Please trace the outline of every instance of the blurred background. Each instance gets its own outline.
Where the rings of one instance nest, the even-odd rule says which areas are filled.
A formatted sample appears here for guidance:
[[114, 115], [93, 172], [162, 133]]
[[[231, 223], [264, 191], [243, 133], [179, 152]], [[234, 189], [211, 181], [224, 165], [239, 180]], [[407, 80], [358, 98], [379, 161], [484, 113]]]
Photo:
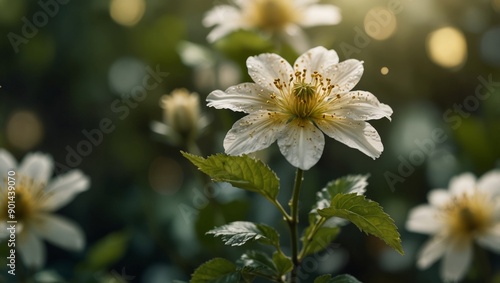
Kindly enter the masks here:
[[[91, 178], [91, 188], [58, 212], [78, 223], [85, 232], [87, 243], [82, 253], [72, 253], [47, 244], [48, 258], [44, 269], [37, 273], [38, 282], [116, 282], [120, 276], [131, 282], [171, 282], [176, 279], [186, 281], [197, 266], [216, 255], [234, 260], [252, 245], [227, 249], [220, 240], [203, 234], [214, 226], [237, 220], [251, 220], [275, 226], [281, 231], [283, 246], [288, 247], [287, 230], [278, 212], [261, 197], [221, 184], [212, 184], [180, 155], [180, 149], [205, 155], [223, 152], [222, 139], [233, 123], [244, 115], [227, 110], [207, 109], [204, 98], [212, 91], [250, 80], [245, 67], [246, 57], [264, 52], [278, 52], [292, 63], [298, 55], [290, 48], [275, 49], [272, 40], [258, 33], [240, 31], [209, 45], [205, 37], [210, 30], [201, 24], [205, 12], [225, 1], [120, 0], [54, 1], [58, 10], [48, 15], [39, 2], [23, 0], [0, 0], [0, 145], [21, 160], [27, 152], [39, 151], [51, 154], [56, 162], [56, 175], [78, 167]], [[346, 226], [328, 252], [309, 258], [305, 268], [312, 274], [302, 282], [310, 282], [319, 273], [351, 273], [363, 282], [439, 282], [439, 263], [424, 271], [415, 269], [415, 255], [428, 236], [411, 233], [404, 228], [408, 210], [427, 201], [428, 190], [446, 187], [451, 176], [467, 171], [479, 175], [500, 165], [500, 0], [390, 0], [338, 0], [321, 2], [338, 5], [344, 18], [339, 25], [309, 28], [305, 31], [313, 46], [321, 45], [337, 51], [341, 61], [350, 58], [364, 60], [364, 75], [355, 89], [370, 91], [395, 110], [391, 120], [371, 121], [381, 136], [386, 150], [376, 161], [329, 138], [321, 161], [305, 174], [305, 185], [301, 197], [301, 224], [306, 227], [308, 208], [314, 203], [316, 193], [329, 181], [347, 174], [370, 174], [367, 196], [382, 205], [399, 227], [406, 255], [402, 257], [377, 239], [363, 234], [353, 225]], [[203, 116], [193, 142], [186, 144], [158, 134], [164, 119], [162, 96], [179, 88], [198, 93]], [[281, 178], [280, 201], [287, 204], [295, 169], [285, 161], [275, 144], [259, 154]], [[500, 283], [500, 255], [487, 252], [492, 276]], [[474, 262], [466, 282], [481, 282], [481, 264]], [[90, 139], [88, 133], [101, 130], [101, 138]], [[13, 279], [2, 271], [0, 283]], [[3, 254], [0, 266], [5, 267]], [[7, 253], [3, 244], [0, 251]]]

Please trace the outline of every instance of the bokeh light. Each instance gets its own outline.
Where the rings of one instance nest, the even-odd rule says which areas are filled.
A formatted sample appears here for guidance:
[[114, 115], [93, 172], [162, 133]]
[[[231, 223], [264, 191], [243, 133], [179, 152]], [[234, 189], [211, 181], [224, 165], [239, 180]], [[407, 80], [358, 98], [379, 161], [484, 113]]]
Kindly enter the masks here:
[[39, 118], [36, 114], [31, 111], [27, 110], [20, 110], [13, 113], [8, 120], [6, 128], [6, 134], [8, 142], [14, 147], [18, 149], [23, 151], [27, 151], [35, 147], [42, 139], [44, 134], [44, 130], [43, 125]]
[[110, 15], [113, 20], [119, 24], [126, 26], [134, 26], [140, 21], [143, 16], [145, 11], [146, 5], [144, 0], [111, 0], [110, 5]]
[[169, 195], [175, 193], [182, 186], [183, 180], [183, 172], [178, 162], [173, 159], [164, 157], [156, 157], [151, 164], [149, 170], [149, 181], [151, 186], [155, 191], [160, 193]]
[[444, 68], [457, 69], [463, 65], [467, 58], [467, 45], [464, 34], [458, 29], [451, 27], [444, 27], [430, 33], [426, 40], [426, 47], [429, 58], [436, 64]]
[[140, 86], [143, 84], [142, 80], [145, 75], [145, 64], [141, 61], [135, 58], [129, 57], [125, 57], [117, 60], [112, 64], [109, 70], [108, 76], [110, 88], [115, 92], [124, 95], [130, 92], [131, 89], [136, 86]]
[[494, 27], [485, 32], [481, 39], [480, 46], [481, 56], [484, 61], [489, 64], [496, 66], [500, 66], [500, 27]]
[[385, 67], [382, 67], [380, 71], [382, 75], [387, 75], [389, 72], [389, 68], [384, 66]]
[[492, 5], [495, 11], [500, 13], [500, 0], [492, 0]]
[[388, 38], [393, 35], [396, 30], [397, 25], [397, 21], [395, 16], [389, 9], [381, 7], [375, 7], [370, 10], [366, 15], [364, 19], [364, 27], [365, 31], [368, 35], [374, 39], [379, 40], [384, 40]]

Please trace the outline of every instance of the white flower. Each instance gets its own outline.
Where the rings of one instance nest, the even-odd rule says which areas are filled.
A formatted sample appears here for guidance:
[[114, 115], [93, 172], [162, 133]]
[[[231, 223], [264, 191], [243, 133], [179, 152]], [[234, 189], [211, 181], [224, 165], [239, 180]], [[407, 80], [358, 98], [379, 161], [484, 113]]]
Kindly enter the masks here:
[[215, 7], [207, 13], [203, 21], [205, 27], [217, 26], [208, 34], [208, 42], [213, 42], [236, 30], [243, 29], [247, 30], [258, 29], [267, 33], [283, 35], [288, 42], [296, 49], [301, 52], [307, 49], [306, 44], [307, 40], [301, 28], [322, 25], [334, 25], [340, 22], [341, 16], [338, 8], [333, 5], [325, 4], [315, 4], [320, 0], [234, 0], [234, 5], [220, 5]]
[[[89, 179], [78, 170], [73, 170], [53, 180], [49, 180], [53, 169], [53, 162], [49, 155], [38, 153], [28, 154], [19, 166], [11, 154], [4, 149], [0, 149], [0, 197], [0, 240], [10, 235], [7, 230], [10, 225], [7, 221], [16, 220], [16, 251], [20, 252], [21, 258], [27, 266], [37, 268], [43, 266], [45, 259], [45, 249], [41, 240], [44, 239], [62, 248], [77, 251], [84, 247], [84, 234], [76, 224], [62, 217], [51, 213], [69, 203], [78, 193], [86, 190], [89, 186]], [[15, 172], [15, 198], [8, 194], [8, 174], [11, 170]], [[14, 219], [10, 218], [7, 210], [8, 202], [15, 200]]]
[[483, 247], [500, 254], [500, 170], [495, 170], [487, 173], [477, 180], [471, 173], [465, 173], [451, 179], [448, 190], [440, 189], [431, 191], [428, 196], [429, 205], [421, 205], [414, 208], [410, 213], [406, 225], [408, 230], [433, 236], [424, 246], [421, 250], [418, 257], [417, 266], [423, 270], [443, 256], [441, 267], [441, 277], [448, 282], [460, 281], [466, 273], [471, 262], [474, 242]]
[[325, 141], [323, 133], [374, 158], [378, 157], [383, 150], [383, 146], [376, 130], [364, 120], [389, 118], [393, 111], [390, 107], [379, 102], [373, 94], [365, 91], [350, 91], [360, 79], [363, 72], [362, 62], [351, 59], [340, 63], [336, 52], [322, 47], [316, 47], [301, 55], [292, 66], [277, 54], [264, 54], [248, 58], [247, 63], [249, 74], [255, 83], [244, 83], [229, 88], [224, 92], [220, 90], [213, 91], [207, 98], [208, 105], [219, 109], [223, 108], [244, 112], [249, 114], [236, 122], [225, 137], [224, 146], [226, 153], [232, 155], [241, 155], [269, 147], [276, 139], [281, 152], [293, 166], [306, 170], [316, 164], [322, 155]]

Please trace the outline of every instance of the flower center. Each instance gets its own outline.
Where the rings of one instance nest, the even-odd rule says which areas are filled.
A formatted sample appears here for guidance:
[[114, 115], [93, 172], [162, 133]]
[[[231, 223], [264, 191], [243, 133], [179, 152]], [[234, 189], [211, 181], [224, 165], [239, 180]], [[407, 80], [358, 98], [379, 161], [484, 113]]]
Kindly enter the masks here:
[[307, 70], [303, 69], [302, 71], [296, 71], [290, 78], [288, 82], [283, 82], [279, 79], [274, 79], [274, 84], [280, 91], [279, 97], [274, 95], [271, 97], [282, 110], [290, 115], [294, 118], [310, 119], [319, 118], [325, 115], [324, 113], [328, 110], [328, 106], [331, 101], [330, 94], [335, 85], [332, 85], [330, 79], [324, 79], [322, 75], [317, 72], [313, 72], [307, 80]]
[[275, 31], [283, 29], [289, 22], [294, 22], [297, 16], [296, 13], [291, 6], [290, 1], [286, 0], [253, 0], [251, 5], [249, 6], [248, 15], [249, 20], [256, 26], [263, 29], [271, 31]]
[[446, 208], [445, 212], [449, 220], [451, 231], [454, 235], [459, 236], [471, 237], [478, 233], [482, 233], [486, 231], [491, 224], [492, 218], [493, 207], [488, 198], [481, 194], [476, 192], [474, 195], [464, 195], [453, 200]]
[[[35, 183], [30, 179], [24, 178], [20, 178], [13, 191], [9, 191], [1, 186], [0, 187], [1, 194], [0, 195], [0, 221], [14, 220], [20, 222], [28, 221], [39, 209], [40, 201], [44, 196], [43, 189], [45, 184], [39, 184]], [[7, 183], [3, 185], [6, 187]]]

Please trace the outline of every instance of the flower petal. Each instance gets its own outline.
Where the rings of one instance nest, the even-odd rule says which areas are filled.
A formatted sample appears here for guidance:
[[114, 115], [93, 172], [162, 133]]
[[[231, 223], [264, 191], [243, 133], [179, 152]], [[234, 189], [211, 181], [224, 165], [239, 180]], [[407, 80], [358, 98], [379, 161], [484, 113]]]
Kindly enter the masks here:
[[219, 39], [230, 33], [243, 27], [241, 20], [241, 12], [236, 8], [232, 6], [228, 5], [219, 5], [207, 12], [202, 22], [205, 27], [210, 27], [216, 25], [218, 25], [208, 34], [207, 39], [210, 42], [214, 42]]
[[449, 245], [444, 256], [443, 261], [441, 267], [441, 275], [444, 280], [450, 282], [456, 282], [462, 279], [468, 270], [471, 262], [472, 256], [472, 246], [471, 242], [464, 241], [460, 241]]
[[293, 70], [289, 63], [280, 56], [276, 54], [269, 53], [265, 53], [257, 56], [252, 56], [247, 59], [246, 63], [250, 77], [252, 78], [254, 82], [272, 92], [279, 92], [278, 88], [274, 84], [275, 79], [279, 79], [283, 83], [288, 83], [290, 77], [293, 73]]
[[496, 224], [496, 225], [488, 230], [485, 234], [478, 237], [477, 238], [478, 243], [483, 247], [487, 248], [497, 253], [500, 253], [500, 224]]
[[349, 59], [329, 67], [322, 75], [326, 78], [331, 78], [331, 83], [335, 86], [332, 90], [332, 93], [337, 94], [342, 94], [350, 91], [360, 80], [364, 70], [363, 66], [363, 62], [353, 59]]
[[58, 177], [50, 183], [46, 187], [45, 191], [48, 197], [40, 204], [40, 208], [47, 211], [50, 211], [58, 209], [70, 202], [77, 194], [88, 189], [90, 182], [89, 178], [82, 173], [81, 171], [76, 169], [69, 172], [63, 175]]
[[309, 40], [307, 36], [301, 27], [295, 24], [291, 23], [284, 28], [284, 32], [279, 34], [279, 35], [283, 37], [283, 41], [287, 42], [293, 49], [299, 53], [300, 53], [304, 52], [310, 48], [310, 44]]
[[436, 207], [441, 207], [449, 203], [449, 202], [452, 198], [450, 194], [447, 190], [443, 189], [435, 189], [428, 193], [427, 197], [429, 201], [430, 204]]
[[406, 229], [410, 231], [425, 234], [435, 234], [440, 231], [443, 227], [442, 222], [437, 219], [438, 211], [434, 207], [427, 205], [419, 205], [411, 210], [408, 217], [406, 224]]
[[500, 196], [500, 170], [491, 170], [480, 177], [477, 183], [477, 187], [480, 191], [487, 192], [490, 196], [497, 197], [495, 196]]
[[43, 244], [41, 239], [28, 229], [27, 229], [19, 236], [19, 243], [17, 246], [20, 253], [22, 259], [26, 266], [33, 268], [39, 268], [43, 266], [45, 262], [45, 248]]
[[310, 74], [316, 71], [320, 74], [324, 74], [329, 67], [335, 65], [339, 62], [339, 58], [335, 50], [328, 50], [322, 46], [318, 46], [309, 50], [297, 58], [294, 64], [295, 71], [302, 71], [306, 69], [308, 73], [307, 74], [306, 79], [311, 80]]
[[323, 152], [325, 142], [323, 133], [309, 121], [304, 121], [299, 119], [295, 119], [287, 124], [286, 128], [278, 139], [278, 144], [281, 152], [292, 165], [303, 170], [308, 170], [318, 162]]
[[447, 247], [448, 242], [448, 238], [441, 235], [436, 235], [425, 243], [421, 250], [419, 252], [417, 262], [417, 266], [421, 269], [426, 269], [442, 256], [445, 252]]
[[84, 235], [80, 228], [74, 223], [64, 218], [51, 214], [40, 214], [34, 221], [33, 230], [39, 235], [49, 242], [62, 248], [74, 251], [82, 250], [85, 244]]
[[454, 177], [450, 180], [449, 185], [449, 191], [450, 191], [452, 195], [460, 195], [464, 193], [473, 193], [476, 183], [476, 177], [471, 173], [464, 173], [462, 174]]
[[239, 155], [254, 152], [269, 147], [277, 138], [285, 125], [286, 120], [278, 117], [279, 114], [272, 113], [265, 111], [257, 111], [246, 116], [235, 122], [233, 126], [224, 139], [224, 144], [225, 152], [230, 155]]
[[17, 172], [21, 175], [27, 176], [32, 178], [38, 182], [47, 183], [52, 173], [53, 167], [53, 160], [49, 155], [40, 153], [29, 153], [23, 160]]
[[386, 104], [380, 103], [378, 99], [374, 95], [369, 92], [363, 91], [353, 91], [342, 95], [338, 98], [334, 98], [335, 100], [333, 104], [332, 110], [336, 115], [355, 120], [362, 120], [379, 119], [384, 117], [390, 119], [393, 112], [392, 108]]
[[375, 129], [369, 124], [365, 122], [346, 119], [342, 120], [333, 118], [325, 117], [325, 119], [319, 119], [315, 121], [317, 125], [325, 134], [334, 139], [345, 144], [350, 147], [357, 149], [374, 159], [379, 157], [383, 149], [380, 137]]
[[333, 25], [337, 24], [342, 20], [339, 8], [333, 5], [323, 4], [325, 5], [316, 4], [318, 5], [312, 5], [305, 10], [300, 22], [301, 25], [307, 27], [322, 25]]
[[254, 83], [243, 83], [238, 85], [230, 87], [225, 91], [217, 90], [211, 92], [207, 97], [207, 106], [216, 108], [217, 109], [229, 109], [235, 111], [248, 113], [260, 110], [268, 109], [273, 105], [266, 103], [270, 98], [270, 93]]
[[0, 182], [6, 175], [7, 177], [7, 172], [11, 170], [15, 170], [17, 167], [17, 162], [15, 158], [13, 157], [11, 153], [4, 149], [0, 149]]

